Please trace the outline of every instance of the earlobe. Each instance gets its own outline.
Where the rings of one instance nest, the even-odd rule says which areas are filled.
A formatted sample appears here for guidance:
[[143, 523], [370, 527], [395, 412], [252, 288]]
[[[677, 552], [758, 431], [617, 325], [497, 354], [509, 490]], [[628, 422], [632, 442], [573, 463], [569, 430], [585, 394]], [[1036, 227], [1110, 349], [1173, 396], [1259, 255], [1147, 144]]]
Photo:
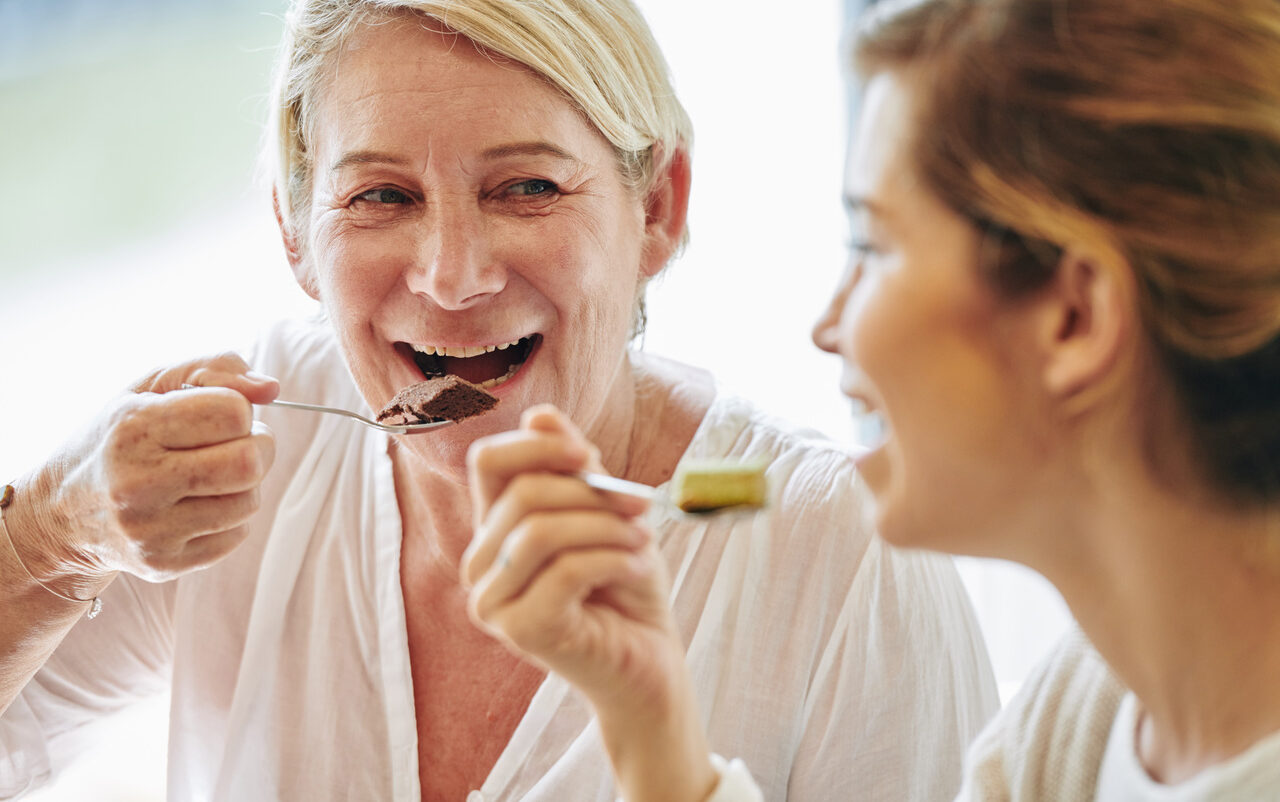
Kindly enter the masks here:
[[1043, 379], [1046, 390], [1055, 398], [1076, 402], [1103, 387], [1121, 364], [1136, 326], [1131, 274], [1123, 265], [1108, 264], [1089, 255], [1069, 249], [1062, 256], [1054, 281], [1046, 296], [1038, 334], [1044, 356]]
[[[691, 179], [690, 155], [685, 147], [679, 146], [674, 150], [666, 167], [654, 178], [653, 185], [645, 201], [645, 248], [642, 269], [645, 278], [651, 278], [659, 273], [677, 252], [683, 243], [687, 219]], [[660, 160], [662, 153], [654, 153], [655, 160]]]
[[288, 261], [298, 284], [312, 299], [319, 300], [319, 293], [315, 283], [314, 276], [303, 256], [297, 240], [296, 231], [284, 221], [277, 188], [273, 187], [272, 192], [272, 201], [274, 214], [277, 222]]

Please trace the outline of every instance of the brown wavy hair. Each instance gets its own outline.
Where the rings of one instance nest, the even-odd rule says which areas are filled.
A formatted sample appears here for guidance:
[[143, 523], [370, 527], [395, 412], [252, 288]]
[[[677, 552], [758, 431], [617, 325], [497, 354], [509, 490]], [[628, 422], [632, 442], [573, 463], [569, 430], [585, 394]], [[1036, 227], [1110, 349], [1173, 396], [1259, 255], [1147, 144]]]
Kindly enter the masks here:
[[1074, 243], [1121, 258], [1135, 272], [1143, 321], [1190, 425], [1193, 454], [1213, 484], [1234, 499], [1272, 503], [1280, 498], [1280, 0], [916, 0], [881, 4], [864, 17], [851, 42], [855, 65], [862, 74], [904, 69], [920, 79], [913, 155], [921, 177], [951, 208], [1002, 239], [1003, 247], [985, 268], [993, 285], [1011, 296], [1035, 289], [1051, 279], [1063, 248]]

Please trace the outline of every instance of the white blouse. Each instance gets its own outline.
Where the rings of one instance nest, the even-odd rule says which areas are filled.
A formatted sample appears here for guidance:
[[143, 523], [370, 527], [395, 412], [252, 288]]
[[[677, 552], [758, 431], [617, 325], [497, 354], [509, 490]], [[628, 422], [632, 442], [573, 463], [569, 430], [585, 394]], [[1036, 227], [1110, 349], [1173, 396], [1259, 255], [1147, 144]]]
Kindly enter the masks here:
[[1173, 785], [1162, 784], [1152, 779], [1137, 756], [1136, 738], [1139, 704], [1135, 695], [1130, 691], [1123, 699], [1113, 724], [1099, 772], [1096, 802], [1250, 802], [1277, 798], [1280, 794], [1280, 732], [1275, 732], [1255, 743], [1242, 753], [1224, 762], [1208, 767], [1189, 779]]
[[[161, 586], [122, 576], [105, 592], [102, 616], [79, 623], [0, 721], [0, 797], [9, 798], [49, 778], [72, 756], [87, 722], [169, 685], [172, 697], [168, 778], [170, 802], [340, 799], [419, 801], [418, 749], [399, 561], [401, 529], [385, 435], [332, 416], [309, 416], [266, 407], [259, 414], [276, 434], [277, 452], [248, 541], [216, 566]], [[686, 455], [767, 459], [770, 496], [768, 510], [755, 516], [683, 518], [656, 512], [656, 530], [673, 579], [673, 605], [714, 751], [744, 760], [769, 800], [948, 800], [959, 787], [962, 750], [999, 706], [977, 623], [953, 566], [946, 556], [890, 551], [867, 529], [863, 492], [848, 454], [821, 438], [765, 417], [744, 401], [719, 394], [697, 432]], [[614, 800], [613, 777], [588, 705], [553, 674], [542, 684], [490, 775], [468, 801]], [[365, 408], [324, 322], [284, 323], [268, 333], [252, 362], [256, 369], [282, 379], [282, 396], [355, 409]]]

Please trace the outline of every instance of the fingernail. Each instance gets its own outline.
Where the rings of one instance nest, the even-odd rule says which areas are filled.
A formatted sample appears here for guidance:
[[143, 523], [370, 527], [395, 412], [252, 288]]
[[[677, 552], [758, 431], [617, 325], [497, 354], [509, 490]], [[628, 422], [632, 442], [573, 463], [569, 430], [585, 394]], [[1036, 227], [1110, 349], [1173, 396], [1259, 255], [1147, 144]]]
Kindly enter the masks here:
[[274, 377], [269, 376], [256, 371], [250, 370], [244, 374], [245, 378], [255, 382], [265, 383], [277, 381]]

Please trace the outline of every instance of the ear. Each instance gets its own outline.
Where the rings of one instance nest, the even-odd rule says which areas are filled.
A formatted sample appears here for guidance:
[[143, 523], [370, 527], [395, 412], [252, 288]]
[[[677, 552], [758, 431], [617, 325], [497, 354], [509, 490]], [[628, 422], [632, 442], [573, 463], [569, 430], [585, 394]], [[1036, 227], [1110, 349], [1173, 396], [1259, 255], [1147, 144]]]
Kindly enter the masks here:
[[1061, 258], [1054, 281], [1038, 305], [1036, 338], [1042, 355], [1042, 379], [1044, 387], [1053, 397], [1077, 403], [1104, 387], [1129, 352], [1133, 333], [1138, 330], [1137, 309], [1133, 301], [1132, 273], [1122, 264], [1108, 263], [1069, 248]]
[[303, 256], [297, 240], [296, 233], [284, 220], [279, 200], [277, 187], [272, 187], [272, 199], [273, 209], [287, 257], [295, 278], [300, 287], [313, 299], [319, 300], [319, 294], [313, 274]]
[[[645, 244], [642, 268], [644, 278], [651, 278], [659, 273], [677, 252], [683, 243], [687, 218], [691, 179], [690, 157], [687, 149], [682, 145], [675, 149], [665, 169], [654, 178], [652, 187], [645, 201]], [[655, 153], [655, 159], [663, 155]]]

